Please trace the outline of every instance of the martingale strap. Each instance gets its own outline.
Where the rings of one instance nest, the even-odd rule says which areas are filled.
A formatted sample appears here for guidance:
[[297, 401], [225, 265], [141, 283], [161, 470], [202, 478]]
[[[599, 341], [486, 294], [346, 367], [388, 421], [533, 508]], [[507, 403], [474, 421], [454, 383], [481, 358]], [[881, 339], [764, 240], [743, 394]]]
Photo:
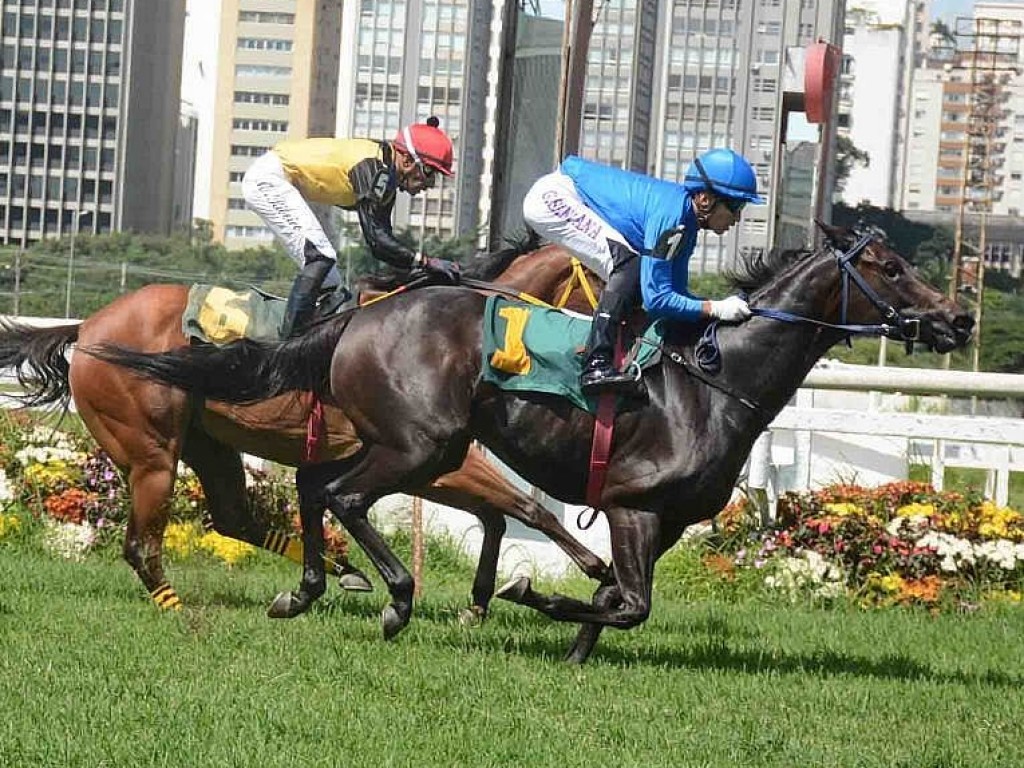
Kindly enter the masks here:
[[570, 278], [567, 282], [564, 291], [554, 306], [560, 309], [566, 306], [574, 288], [578, 284], [584, 292], [586, 298], [592, 309], [596, 309], [598, 302], [597, 298], [587, 277], [581, 262], [576, 256], [571, 258], [572, 272]]
[[321, 400], [315, 393], [311, 392], [312, 404], [307, 423], [307, 432], [303, 457], [303, 463], [314, 463], [318, 460], [321, 446], [326, 430], [323, 406]]
[[[578, 521], [579, 528], [586, 529], [592, 524], [597, 511], [600, 507], [600, 499], [606, 479], [614, 427], [617, 395], [612, 392], [606, 392], [599, 396], [593, 434], [588, 478], [585, 499], [586, 504], [594, 510], [594, 515], [587, 524], [582, 523], [582, 514]], [[615, 368], [621, 368], [624, 357], [621, 327], [616, 335], [614, 358]]]

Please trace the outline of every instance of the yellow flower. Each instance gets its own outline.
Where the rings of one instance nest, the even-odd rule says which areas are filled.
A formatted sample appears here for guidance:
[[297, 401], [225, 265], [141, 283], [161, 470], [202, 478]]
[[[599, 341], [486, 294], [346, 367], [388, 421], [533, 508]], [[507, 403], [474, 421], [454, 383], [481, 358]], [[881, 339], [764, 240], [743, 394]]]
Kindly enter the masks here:
[[895, 512], [895, 517], [908, 517], [919, 516], [930, 517], [935, 514], [935, 508], [933, 504], [915, 502], [899, 507]]
[[889, 594], [897, 594], [901, 592], [905, 585], [904, 579], [899, 575], [894, 573], [885, 575], [879, 580], [881, 589]]
[[202, 536], [199, 545], [228, 564], [233, 565], [251, 555], [256, 549], [248, 543], [225, 537], [215, 532], [208, 532]]
[[824, 511], [837, 516], [849, 516], [862, 515], [863, 511], [858, 505], [847, 502], [839, 502], [835, 503], [828, 503], [823, 505]]
[[984, 501], [979, 510], [979, 517], [978, 532], [980, 536], [987, 538], [1019, 540], [1024, 538], [1024, 516], [1009, 507], [1001, 507], [990, 501]]
[[892, 574], [882, 575], [876, 572], [868, 573], [866, 587], [870, 590], [888, 595], [897, 595], [904, 587], [905, 583], [903, 578], [897, 574]]
[[201, 534], [199, 527], [193, 523], [172, 523], [167, 526], [164, 536], [164, 547], [170, 553], [181, 556], [186, 556], [197, 550], [200, 544]]
[[9, 515], [0, 515], [0, 540], [8, 535], [18, 533], [21, 529], [21, 521], [17, 516], [8, 514]]

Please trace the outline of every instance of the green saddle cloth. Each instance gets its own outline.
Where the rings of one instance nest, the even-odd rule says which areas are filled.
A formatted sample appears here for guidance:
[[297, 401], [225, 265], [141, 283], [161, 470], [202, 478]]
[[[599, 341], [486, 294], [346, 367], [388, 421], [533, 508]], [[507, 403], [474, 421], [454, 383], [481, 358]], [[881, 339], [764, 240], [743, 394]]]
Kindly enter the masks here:
[[221, 287], [203, 284], [195, 284], [190, 288], [187, 305], [182, 317], [182, 330], [185, 336], [216, 344], [224, 344], [243, 338], [247, 338], [259, 341], [275, 341], [280, 339], [279, 330], [284, 316], [286, 301], [263, 294], [253, 289], [235, 291]]
[[[482, 379], [506, 391], [524, 391], [554, 394], [566, 398], [578, 407], [592, 413], [596, 412], [597, 399], [584, 396], [579, 385], [583, 362], [582, 354], [591, 325], [589, 318], [558, 310], [550, 309], [512, 300], [499, 296], [492, 296], [487, 299], [483, 321], [483, 354]], [[659, 323], [648, 327], [643, 338], [654, 343], [639, 342], [634, 360], [641, 369], [653, 364], [658, 356], [662, 337]]]

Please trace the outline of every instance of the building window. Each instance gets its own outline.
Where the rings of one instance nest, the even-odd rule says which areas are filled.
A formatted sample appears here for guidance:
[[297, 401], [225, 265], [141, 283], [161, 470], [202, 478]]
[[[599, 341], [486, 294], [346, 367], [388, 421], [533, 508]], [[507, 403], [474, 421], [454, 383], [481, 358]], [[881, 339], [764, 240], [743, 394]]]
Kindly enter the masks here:
[[255, 77], [278, 78], [291, 78], [292, 67], [259, 65], [236, 65], [235, 70], [236, 77]]
[[282, 39], [262, 38], [240, 37], [237, 42], [237, 48], [247, 50], [259, 50], [288, 52], [292, 51], [293, 45], [292, 40]]
[[257, 11], [240, 11], [238, 16], [239, 22], [247, 22], [271, 24], [294, 25], [294, 14]]
[[235, 103], [249, 103], [286, 106], [290, 103], [290, 98], [288, 94], [265, 93], [242, 91], [237, 91], [233, 94]]
[[283, 132], [287, 132], [288, 128], [288, 121], [242, 118], [235, 118], [232, 125], [233, 129], [244, 131]]

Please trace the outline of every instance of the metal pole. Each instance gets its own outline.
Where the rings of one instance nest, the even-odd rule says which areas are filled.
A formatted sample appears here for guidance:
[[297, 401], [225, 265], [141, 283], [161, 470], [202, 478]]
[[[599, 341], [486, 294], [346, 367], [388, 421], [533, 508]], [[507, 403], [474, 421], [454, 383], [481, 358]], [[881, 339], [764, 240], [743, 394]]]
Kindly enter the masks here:
[[18, 249], [15, 254], [14, 279], [13, 314], [16, 316], [20, 315], [20, 278], [22, 249]]
[[89, 215], [92, 211], [82, 211], [76, 208], [73, 212], [73, 222], [67, 272], [66, 285], [65, 318], [71, 318], [71, 299], [73, 283], [73, 273], [76, 243], [81, 217], [83, 215]]
[[65, 311], [64, 318], [70, 318], [73, 272], [77, 234], [80, 216], [80, 212], [77, 208], [73, 213], [73, 221], [70, 248], [67, 269]]
[[[576, 154], [579, 148], [589, 45], [594, 24], [593, 19], [593, 0], [575, 0], [571, 4], [571, 21], [568, 30], [568, 48], [563, 78], [563, 93], [560, 99], [562, 106], [558, 133], [560, 160], [571, 154]], [[567, 16], [570, 9], [567, 5]]]

